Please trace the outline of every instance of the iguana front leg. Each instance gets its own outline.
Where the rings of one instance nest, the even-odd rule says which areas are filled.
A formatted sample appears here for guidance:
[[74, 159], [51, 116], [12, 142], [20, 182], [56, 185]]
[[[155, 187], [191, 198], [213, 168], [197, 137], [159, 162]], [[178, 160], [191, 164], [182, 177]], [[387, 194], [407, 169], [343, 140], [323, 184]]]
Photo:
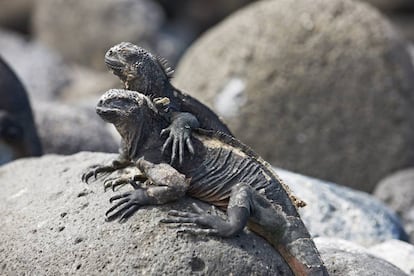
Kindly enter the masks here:
[[96, 180], [98, 174], [103, 173], [111, 173], [117, 170], [125, 168], [133, 164], [132, 161], [125, 158], [120, 157], [119, 159], [114, 160], [108, 165], [95, 165], [91, 167], [83, 174], [81, 178], [83, 182], [88, 183], [89, 178], [93, 176]]
[[106, 216], [109, 221], [119, 218], [119, 222], [124, 222], [135, 212], [142, 206], [149, 205], [159, 205], [176, 200], [185, 195], [189, 185], [189, 181], [184, 175], [180, 173], [168, 164], [154, 164], [143, 159], [141, 159], [136, 162], [137, 166], [143, 174], [151, 185], [147, 187], [134, 187], [134, 190], [123, 194], [114, 196], [110, 200], [111, 203], [115, 201], [116, 203], [106, 212]]
[[184, 157], [185, 145], [191, 154], [194, 154], [194, 149], [191, 140], [191, 130], [199, 127], [199, 122], [195, 116], [190, 113], [184, 113], [174, 112], [171, 117], [171, 122], [170, 126], [161, 131], [161, 136], [169, 135], [165, 142], [162, 149], [163, 154], [166, 153], [168, 148], [171, 147], [171, 159], [170, 164], [173, 164], [176, 160], [178, 155], [179, 164], [183, 164]]

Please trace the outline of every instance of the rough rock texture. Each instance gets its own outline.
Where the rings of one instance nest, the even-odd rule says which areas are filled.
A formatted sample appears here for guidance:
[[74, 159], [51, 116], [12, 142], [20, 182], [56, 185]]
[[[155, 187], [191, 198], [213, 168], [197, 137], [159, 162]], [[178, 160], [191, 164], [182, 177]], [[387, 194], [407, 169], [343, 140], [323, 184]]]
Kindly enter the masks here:
[[390, 240], [383, 243], [374, 246], [368, 249], [372, 254], [386, 260], [391, 263], [395, 265], [401, 269], [405, 272], [410, 275], [414, 275], [414, 245], [410, 244], [397, 240]]
[[351, 241], [364, 246], [368, 246], [380, 243], [389, 239], [400, 239], [407, 240], [408, 238], [403, 228], [401, 223], [394, 213], [383, 204], [368, 194], [317, 179], [305, 176], [279, 169], [275, 169], [278, 174], [289, 186], [295, 195], [305, 201], [308, 205], [304, 208], [299, 209], [299, 212], [310, 232], [315, 237], [333, 237]]
[[362, 275], [367, 276], [390, 275], [396, 276], [399, 275], [406, 275], [403, 270], [391, 263], [374, 255], [369, 254], [369, 251], [363, 248], [348, 242], [338, 239], [320, 238], [316, 238], [315, 242], [321, 254], [326, 266], [327, 266], [329, 275], [334, 276], [339, 276], [348, 275], [357, 276]]
[[244, 233], [233, 239], [208, 238], [177, 234], [176, 230], [159, 223], [160, 219], [167, 216], [166, 212], [171, 208], [180, 209], [189, 207], [189, 200], [159, 208], [142, 208], [130, 220], [123, 224], [104, 221], [104, 213], [110, 207], [109, 198], [115, 194], [111, 192], [104, 193], [101, 182], [87, 185], [79, 180], [85, 168], [99, 162], [109, 161], [116, 156], [92, 153], [82, 153], [68, 157], [46, 156], [40, 159], [29, 159], [11, 163], [0, 168], [0, 181], [2, 188], [0, 199], [0, 211], [3, 215], [0, 234], [0, 274], [5, 275], [12, 273], [44, 274], [51, 275], [55, 274], [104, 275], [114, 274], [129, 275], [215, 275], [277, 275], [281, 274], [291, 275], [281, 258], [264, 240], [252, 234]]
[[122, 41], [130, 41], [134, 43], [139, 43], [143, 46], [150, 46], [154, 39], [155, 34], [160, 27], [164, 18], [163, 11], [156, 3], [146, 0], [93, 0], [89, 1], [67, 0], [63, 1], [47, 0], [37, 1], [33, 21], [35, 37], [60, 52], [67, 59], [100, 69], [104, 69], [103, 56], [110, 47]]
[[93, 109], [89, 109], [73, 105], [66, 105], [53, 102], [39, 103], [34, 107], [35, 120], [39, 135], [42, 142], [44, 153], [71, 154], [82, 151], [117, 152], [119, 143], [116, 138], [112, 136], [112, 132], [109, 128], [110, 126], [102, 121], [95, 113]]
[[67, 68], [60, 56], [50, 49], [36, 42], [29, 41], [17, 34], [0, 29], [0, 54], [15, 71], [20, 78], [27, 90], [31, 101], [55, 99], [59, 94], [60, 90], [70, 82], [67, 72]]
[[211, 30], [194, 43], [181, 60], [174, 80], [177, 87], [199, 98], [219, 113], [229, 125], [235, 135], [258, 151], [264, 158], [277, 166], [370, 192], [378, 180], [391, 171], [414, 162], [414, 130], [413, 126], [414, 82], [414, 72], [404, 43], [395, 33], [388, 22], [377, 12], [364, 3], [341, 0], [295, 0], [258, 1], [234, 14]]
[[[177, 234], [175, 229], [159, 223], [160, 219], [166, 217], [168, 209], [188, 209], [192, 200], [186, 199], [176, 203], [158, 207], [143, 207], [124, 224], [104, 221], [104, 213], [110, 207], [109, 198], [115, 194], [111, 191], [104, 193], [101, 180], [86, 185], [80, 181], [81, 174], [91, 165], [110, 162], [117, 155], [111, 154], [81, 152], [71, 156], [61, 156], [49, 155], [39, 158], [23, 159], [0, 167], [0, 181], [2, 188], [0, 195], [0, 211], [2, 215], [2, 223], [0, 227], [0, 274], [5, 275], [16, 273], [41, 274], [51, 275], [55, 274], [104, 275], [112, 274], [133, 275], [270, 275], [291, 275], [286, 265], [275, 251], [262, 239], [247, 231], [231, 239], [225, 239]], [[385, 261], [370, 256], [363, 252], [356, 255], [344, 253], [343, 246], [334, 244], [320, 248], [331, 275], [372, 275], [384, 272], [390, 273], [381, 275], [402, 275], [397, 269]], [[352, 274], [351, 271], [362, 271], [368, 274]], [[123, 192], [131, 188], [123, 186]]]
[[410, 241], [414, 243], [414, 168], [410, 168], [395, 173], [388, 176], [379, 182], [373, 194], [376, 197], [385, 203], [401, 217], [405, 228], [410, 237]]

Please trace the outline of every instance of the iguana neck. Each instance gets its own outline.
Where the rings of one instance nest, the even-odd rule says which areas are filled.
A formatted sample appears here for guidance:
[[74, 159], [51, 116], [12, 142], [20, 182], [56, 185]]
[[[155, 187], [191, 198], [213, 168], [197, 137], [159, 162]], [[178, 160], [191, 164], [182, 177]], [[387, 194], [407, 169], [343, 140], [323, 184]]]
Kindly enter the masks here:
[[161, 143], [162, 143], [159, 137], [159, 133], [161, 132], [161, 129], [157, 123], [153, 124], [147, 122], [144, 119], [143, 121], [126, 124], [116, 127], [121, 136], [122, 140], [121, 145], [121, 155], [125, 157], [130, 160], [135, 160], [149, 152], [157, 149], [158, 153]]
[[152, 99], [158, 97], [166, 97], [170, 98], [174, 96], [173, 95], [174, 88], [166, 77], [160, 78], [160, 77], [153, 80], [149, 80], [140, 78], [132, 78], [124, 82], [125, 89], [136, 91], [148, 96]]

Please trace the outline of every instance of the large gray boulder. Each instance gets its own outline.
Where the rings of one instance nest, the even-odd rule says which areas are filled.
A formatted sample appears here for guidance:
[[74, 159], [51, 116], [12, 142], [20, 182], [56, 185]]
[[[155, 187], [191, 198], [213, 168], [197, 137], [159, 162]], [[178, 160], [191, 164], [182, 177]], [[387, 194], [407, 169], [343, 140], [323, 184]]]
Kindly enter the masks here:
[[81, 153], [71, 156], [48, 156], [38, 159], [29, 159], [11, 163], [0, 168], [0, 181], [2, 188], [0, 199], [0, 211], [2, 215], [2, 224], [0, 234], [0, 274], [21, 273], [54, 275], [58, 274], [101, 275], [117, 274], [128, 275], [192, 275], [196, 273], [211, 275], [249, 275], [291, 275], [287, 266], [273, 248], [262, 239], [252, 234], [244, 233], [232, 239], [226, 239], [198, 237], [177, 234], [176, 230], [159, 223], [160, 219], [166, 217], [168, 210], [189, 208], [191, 200], [185, 200], [178, 203], [161, 207], [146, 207], [141, 209], [129, 220], [123, 224], [116, 222], [105, 222], [104, 217], [105, 211], [110, 207], [109, 198], [115, 194], [111, 192], [104, 193], [101, 182], [88, 185], [81, 182], [81, 175], [87, 167], [100, 162], [109, 162], [115, 155], [91, 153]]
[[164, 20], [164, 15], [162, 10], [155, 2], [148, 0], [92, 0], [88, 1], [68, 0], [62, 1], [48, 0], [36, 1], [33, 19], [34, 34], [36, 38], [58, 51], [69, 60], [100, 69], [105, 69], [103, 58], [106, 51], [112, 46], [122, 41], [130, 41], [147, 47], [152, 45], [156, 34]]
[[401, 269], [405, 272], [410, 275], [414, 275], [414, 245], [404, 242], [397, 240], [389, 240], [385, 242], [374, 246], [369, 248], [371, 254], [383, 259], [395, 265]]
[[111, 152], [117, 152], [119, 147], [119, 140], [108, 124], [102, 121], [91, 108], [73, 105], [67, 105], [56, 102], [38, 102], [34, 107], [35, 121], [39, 136], [42, 143], [44, 153], [52, 153], [66, 155], [84, 151]]
[[[112, 274], [135, 275], [192, 275], [196, 273], [211, 275], [291, 275], [286, 265], [277, 252], [262, 239], [247, 231], [231, 239], [226, 239], [178, 234], [175, 228], [161, 224], [159, 220], [167, 216], [167, 211], [171, 209], [187, 209], [194, 200], [184, 199], [176, 203], [155, 207], [143, 207], [124, 224], [104, 221], [104, 213], [110, 207], [109, 198], [115, 194], [111, 191], [104, 193], [101, 180], [87, 184], [82, 183], [80, 179], [86, 168], [98, 163], [107, 163], [115, 158], [116, 154], [91, 153], [83, 152], [69, 156], [46, 155], [40, 158], [22, 159], [0, 167], [0, 182], [2, 186], [0, 197], [0, 211], [3, 215], [0, 236], [0, 274], [21, 273], [38, 274], [94, 274], [105, 275]], [[339, 254], [331, 247], [328, 252], [322, 248], [323, 258], [333, 275], [340, 275], [344, 271], [361, 271], [362, 262], [352, 263], [355, 259], [368, 260], [370, 265], [363, 268], [369, 275], [385, 271], [396, 272], [388, 275], [401, 275], [396, 268], [384, 261], [362, 255]], [[338, 269], [338, 262], [331, 261], [337, 256], [341, 258], [340, 263], [347, 263], [348, 267]], [[295, 180], [287, 178], [285, 182], [289, 183]], [[123, 187], [119, 193], [131, 188]], [[201, 204], [205, 209], [209, 205]]]
[[375, 197], [382, 201], [398, 214], [401, 218], [405, 228], [410, 237], [411, 242], [414, 243], [414, 168], [408, 168], [404, 170], [396, 172], [386, 177], [379, 182], [373, 193]]
[[[406, 275], [402, 269], [391, 263], [379, 257], [372, 254], [366, 249], [357, 245], [338, 239], [320, 238], [316, 238], [315, 242], [321, 254], [326, 266], [327, 266], [329, 275], [334, 276], [341, 276], [345, 275], [354, 276], [365, 275], [363, 276], [394, 275], [392, 276]], [[396, 256], [398, 252], [393, 251]]]
[[220, 114], [238, 138], [250, 145], [271, 163], [284, 168], [367, 191], [371, 191], [378, 180], [395, 169], [414, 163], [414, 127], [414, 93], [414, 70], [404, 42], [394, 31], [388, 22], [374, 9], [363, 3], [344, 0], [295, 0], [258, 1], [237, 12], [206, 33], [193, 44], [179, 63], [174, 81], [177, 87], [200, 99]]
[[38, 42], [28, 40], [24, 37], [16, 33], [0, 29], [0, 54], [4, 59], [15, 71], [23, 83], [29, 95], [30, 101], [47, 100], [53, 100], [58, 98], [61, 91], [70, 81], [68, 74], [68, 69], [61, 56], [54, 51]]
[[306, 202], [307, 206], [298, 210], [300, 214], [311, 234], [315, 237], [327, 237], [338, 238], [356, 243], [365, 246], [371, 246], [390, 239], [397, 239], [408, 240], [407, 235], [398, 217], [388, 208], [378, 200], [368, 194], [335, 184], [276, 168], [276, 172], [289, 186], [295, 195]]

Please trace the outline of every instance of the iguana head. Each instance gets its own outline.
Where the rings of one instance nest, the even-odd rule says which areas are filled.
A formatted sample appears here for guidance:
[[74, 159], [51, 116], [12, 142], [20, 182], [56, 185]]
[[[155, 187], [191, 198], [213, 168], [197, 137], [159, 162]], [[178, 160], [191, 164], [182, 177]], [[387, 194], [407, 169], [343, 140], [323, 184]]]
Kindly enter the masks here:
[[123, 152], [132, 158], [138, 155], [138, 151], [142, 149], [142, 145], [149, 142], [158, 142], [161, 129], [165, 127], [166, 122], [163, 121], [163, 117], [160, 116], [157, 108], [151, 100], [146, 96], [138, 92], [120, 89], [111, 89], [102, 95], [96, 107], [97, 114], [105, 121], [113, 124], [122, 137], [123, 148]]
[[[126, 89], [128, 89], [141, 92], [147, 95], [151, 93], [162, 93], [163, 87], [168, 83], [173, 71], [164, 59], [154, 56], [148, 51], [140, 47], [129, 42], [122, 42], [109, 49], [105, 55], [105, 63], [114, 74], [119, 77], [124, 84]], [[159, 94], [158, 96], [163, 96]]]

